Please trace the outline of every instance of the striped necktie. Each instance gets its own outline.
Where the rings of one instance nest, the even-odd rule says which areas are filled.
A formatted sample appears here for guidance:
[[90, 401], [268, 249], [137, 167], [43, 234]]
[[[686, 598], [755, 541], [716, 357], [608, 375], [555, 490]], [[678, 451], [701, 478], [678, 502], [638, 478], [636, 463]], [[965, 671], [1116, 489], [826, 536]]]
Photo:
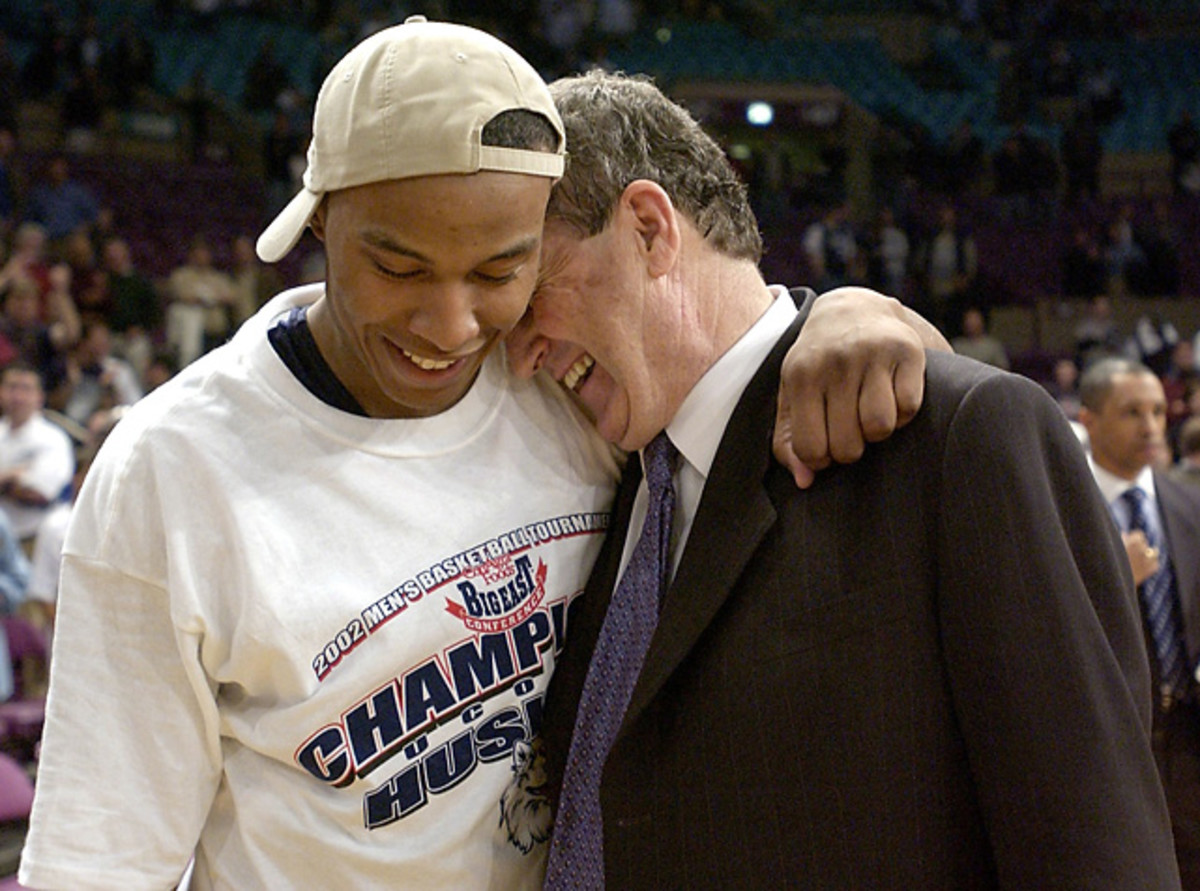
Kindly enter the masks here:
[[599, 795], [602, 770], [627, 708], [657, 624], [660, 605], [669, 577], [671, 523], [675, 499], [672, 479], [678, 453], [664, 431], [646, 447], [643, 454], [648, 492], [646, 519], [627, 566], [615, 590], [599, 634], [582, 692], [564, 774], [562, 792], [555, 822], [545, 886], [550, 891], [604, 889], [603, 829]]
[[1160, 563], [1158, 572], [1146, 579], [1139, 588], [1143, 608], [1157, 655], [1161, 685], [1168, 693], [1182, 693], [1186, 686], [1187, 674], [1187, 659], [1182, 637], [1177, 594], [1173, 572], [1163, 539], [1157, 530], [1157, 525], [1148, 522], [1148, 497], [1143, 490], [1135, 486], [1121, 494], [1130, 511], [1130, 530], [1143, 532], [1150, 547], [1157, 549]]

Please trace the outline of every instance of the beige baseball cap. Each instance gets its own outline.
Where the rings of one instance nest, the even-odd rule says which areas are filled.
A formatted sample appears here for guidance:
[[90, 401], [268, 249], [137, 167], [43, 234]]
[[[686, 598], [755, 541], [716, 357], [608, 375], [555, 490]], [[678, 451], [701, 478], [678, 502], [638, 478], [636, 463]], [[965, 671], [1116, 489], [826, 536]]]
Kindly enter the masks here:
[[[260, 235], [255, 249], [262, 260], [275, 263], [295, 246], [326, 192], [387, 180], [442, 174], [470, 174], [485, 170], [560, 178], [564, 168], [565, 144], [563, 126], [546, 85], [535, 69], [511, 48], [489, 34], [470, 27], [427, 20], [421, 15], [367, 37], [344, 56], [325, 79], [316, 101], [302, 189]], [[507, 110], [525, 110], [543, 115], [559, 133], [559, 144], [555, 153], [481, 145], [482, 128], [496, 115]]]

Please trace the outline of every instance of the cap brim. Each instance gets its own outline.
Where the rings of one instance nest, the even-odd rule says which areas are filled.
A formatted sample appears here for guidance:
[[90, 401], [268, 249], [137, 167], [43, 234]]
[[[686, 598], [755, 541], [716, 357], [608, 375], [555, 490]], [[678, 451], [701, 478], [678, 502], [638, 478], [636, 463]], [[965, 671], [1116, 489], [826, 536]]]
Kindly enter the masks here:
[[298, 242], [323, 196], [323, 193], [315, 193], [304, 187], [282, 210], [260, 235], [256, 243], [256, 252], [263, 261], [273, 263], [283, 258]]

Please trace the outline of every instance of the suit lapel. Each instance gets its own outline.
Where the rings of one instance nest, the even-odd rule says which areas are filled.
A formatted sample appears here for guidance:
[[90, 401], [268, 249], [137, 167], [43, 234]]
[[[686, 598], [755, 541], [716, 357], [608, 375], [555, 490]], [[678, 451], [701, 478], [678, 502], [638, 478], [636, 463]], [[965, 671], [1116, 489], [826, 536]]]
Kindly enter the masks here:
[[630, 726], [694, 646], [737, 583], [740, 574], [777, 516], [763, 483], [771, 461], [771, 443], [780, 365], [803, 323], [803, 315], [784, 334], [743, 393], [718, 448], [678, 570], [666, 598], [659, 624], [625, 717], [625, 726]]

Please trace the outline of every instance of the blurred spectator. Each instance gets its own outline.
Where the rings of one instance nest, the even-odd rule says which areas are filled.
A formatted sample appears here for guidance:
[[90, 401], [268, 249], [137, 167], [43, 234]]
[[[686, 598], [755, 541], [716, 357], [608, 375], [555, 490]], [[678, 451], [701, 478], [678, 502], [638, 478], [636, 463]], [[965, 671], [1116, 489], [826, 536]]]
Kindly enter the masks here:
[[1169, 473], [1178, 480], [1200, 485], [1200, 416], [1189, 417], [1183, 424], [1178, 437], [1179, 459]]
[[1152, 311], [1141, 313], [1134, 323], [1133, 332], [1128, 341], [1125, 350], [1125, 355], [1142, 362], [1161, 378], [1166, 375], [1171, 364], [1173, 351], [1181, 339], [1178, 331], [1173, 322]]
[[12, 54], [6, 34], [0, 29], [0, 131], [5, 130], [15, 136], [18, 128], [18, 109], [20, 101], [20, 71]]
[[168, 350], [158, 350], [153, 354], [145, 372], [144, 381], [144, 388], [147, 393], [155, 389], [173, 377], [178, 372], [179, 367], [173, 353]]
[[285, 68], [277, 59], [274, 40], [269, 38], [263, 43], [246, 71], [245, 86], [242, 103], [245, 108], [253, 112], [263, 112], [276, 108], [281, 94], [289, 87], [289, 79]]
[[106, 318], [110, 315], [112, 308], [107, 276], [98, 265], [92, 240], [86, 231], [77, 230], [66, 237], [63, 246], [62, 257], [71, 270], [71, 284], [70, 293], [76, 309], [81, 316], [98, 316]]
[[10, 281], [4, 294], [3, 312], [0, 316], [0, 337], [16, 351], [16, 358], [38, 371], [47, 393], [54, 393], [66, 379], [66, 355], [55, 343], [49, 328], [42, 320], [40, 312], [40, 297], [36, 285], [28, 278], [21, 277]]
[[159, 336], [163, 322], [163, 313], [160, 298], [151, 281], [136, 268], [128, 243], [123, 238], [113, 237], [104, 244], [102, 258], [112, 304], [110, 320], [117, 352], [128, 360], [143, 381], [153, 352], [155, 339]]
[[1083, 223], [1078, 223], [1072, 229], [1071, 241], [1064, 252], [1062, 259], [1062, 294], [1067, 297], [1081, 297], [1090, 298], [1105, 292], [1107, 285], [1107, 274], [1102, 249], [1089, 226]]
[[204, 68], [197, 68], [188, 84], [177, 95], [177, 101], [185, 119], [189, 154], [193, 162], [200, 162], [220, 153], [220, 148], [211, 142], [211, 120], [218, 105], [218, 99], [210, 89]]
[[994, 191], [998, 201], [1002, 217], [1007, 220], [1023, 219], [1029, 215], [1030, 188], [1028, 171], [1032, 163], [1025, 153], [1023, 144], [1015, 135], [1009, 134], [1004, 139], [992, 160]]
[[1197, 369], [1192, 341], [1186, 338], [1177, 338], [1170, 348], [1167, 367], [1161, 376], [1163, 389], [1167, 404], [1167, 428], [1168, 438], [1173, 444], [1177, 443], [1178, 428], [1190, 415], [1188, 400], [1189, 394], [1200, 381], [1200, 374]]
[[938, 207], [936, 227], [930, 236], [919, 246], [914, 264], [917, 282], [912, 304], [918, 311], [945, 333], [956, 334], [966, 307], [978, 300], [977, 288], [978, 260], [976, 243], [971, 233], [958, 224], [957, 210], [951, 202], [945, 202]]
[[1155, 297], [1179, 297], [1181, 284], [1179, 255], [1182, 239], [1171, 217], [1171, 206], [1167, 200], [1160, 197], [1152, 202], [1150, 219], [1134, 226], [1134, 238], [1142, 251], [1144, 259], [1142, 266], [1134, 270], [1130, 288], [1137, 294]]
[[74, 29], [69, 38], [67, 49], [68, 79], [61, 106], [61, 120], [65, 135], [65, 144], [73, 151], [90, 151], [95, 148], [97, 135], [102, 126], [104, 111], [108, 104], [108, 92], [103, 81], [101, 67], [107, 63], [106, 48], [99, 32], [99, 23], [95, 14], [83, 7], [75, 16]]
[[42, 413], [45, 395], [40, 377], [35, 369], [22, 363], [12, 363], [0, 373], [0, 484], [0, 507], [7, 515], [17, 537], [30, 548], [40, 522], [52, 504], [64, 494], [74, 471], [74, 461], [71, 441], [63, 429], [47, 420]]
[[113, 354], [111, 334], [107, 322], [97, 317], [84, 322], [82, 337], [67, 360], [69, 393], [64, 403], [63, 414], [84, 428], [90, 428], [96, 415], [119, 406], [131, 405], [143, 396], [140, 382], [133, 368], [129, 363]]
[[36, 297], [35, 318], [46, 326], [49, 338], [57, 349], [64, 349], [77, 339], [79, 332], [79, 318], [70, 293], [71, 273], [68, 264], [60, 263], [48, 268], [43, 261], [45, 240], [44, 231], [36, 224], [23, 224], [18, 228], [12, 257], [0, 272], [0, 293], [13, 282], [23, 279], [31, 283]]
[[1178, 118], [1168, 131], [1167, 138], [1171, 159], [1171, 178], [1176, 193], [1185, 194], [1200, 194], [1200, 134], [1189, 108], [1183, 107]]
[[1200, 417], [1200, 380], [1194, 380], [1188, 384], [1185, 393], [1185, 403], [1187, 407], [1187, 412], [1189, 417]]
[[99, 210], [97, 200], [89, 188], [72, 178], [68, 159], [65, 155], [57, 154], [50, 159], [43, 178], [33, 184], [30, 194], [26, 218], [45, 227], [46, 233], [52, 243], [81, 228], [89, 229], [95, 221]]
[[104, 244], [111, 238], [116, 237], [116, 215], [115, 210], [110, 204], [103, 204], [99, 207], [96, 220], [90, 231], [94, 252], [99, 255]]
[[858, 238], [850, 218], [850, 205], [843, 201], [828, 208], [821, 218], [810, 224], [804, 233], [803, 246], [814, 288], [818, 293], [850, 283], [855, 277], [854, 273], [859, 259]]
[[960, 195], [972, 192], [979, 188], [986, 172], [987, 158], [985, 146], [982, 140], [975, 132], [969, 119], [963, 119], [951, 135], [946, 145], [944, 166], [947, 185], [951, 193]]
[[1085, 370], [1094, 362], [1104, 358], [1122, 356], [1124, 351], [1124, 338], [1113, 318], [1111, 298], [1105, 293], [1098, 293], [1091, 296], [1085, 308], [1084, 314], [1074, 329], [1076, 364], [1080, 369]]
[[1012, 124], [1027, 118], [1032, 108], [1033, 99], [1038, 87], [1037, 80], [1027, 54], [1023, 52], [1012, 52], [1002, 57], [996, 93], [996, 115], [999, 121], [1006, 124]]
[[[4, 318], [0, 315], [0, 369], [20, 358], [20, 349], [5, 335], [2, 323]], [[21, 280], [10, 283], [2, 293], [6, 301], [15, 288], [22, 287], [32, 290], [32, 284], [26, 280]]]
[[0, 284], [17, 277], [29, 278], [38, 286], [39, 306], [50, 289], [49, 264], [47, 258], [47, 237], [45, 228], [37, 223], [27, 222], [18, 225], [14, 234], [11, 254], [4, 268], [0, 272]]
[[272, 297], [283, 289], [283, 281], [275, 266], [262, 263], [257, 256], [253, 239], [246, 235], [239, 235], [233, 240], [231, 248], [234, 296], [232, 306], [232, 327], [239, 326]]
[[1103, 150], [1100, 132], [1089, 107], [1081, 105], [1063, 130], [1060, 143], [1060, 156], [1066, 176], [1066, 202], [1071, 205], [1076, 205], [1084, 201], [1094, 201], [1100, 197], [1099, 172], [1103, 157]]
[[192, 26], [203, 32], [211, 31], [215, 28], [221, 8], [224, 4], [224, 0], [187, 0], [186, 4]]
[[554, 55], [555, 67], [558, 72], [565, 73], [575, 68], [581, 41], [591, 22], [591, 6], [583, 0], [538, 0], [539, 17], [542, 24], [541, 33], [546, 43]]
[[[11, 615], [27, 602], [29, 581], [31, 574], [31, 565], [25, 549], [19, 540], [6, 513], [0, 510], [0, 614]], [[0, 689], [7, 689], [11, 694], [11, 680], [0, 684]], [[8, 653], [6, 648], [0, 658], [4, 658]], [[8, 699], [7, 695], [0, 695], [0, 699]]]
[[41, 320], [46, 324], [51, 340], [57, 349], [64, 350], [70, 347], [78, 340], [81, 330], [80, 317], [71, 295], [72, 275], [70, 266], [65, 263], [57, 263], [49, 269], [49, 290], [42, 296], [41, 313]]
[[1040, 92], [1043, 97], [1051, 99], [1075, 99], [1079, 88], [1079, 66], [1066, 41], [1056, 39], [1051, 47], [1043, 68], [1040, 85]]
[[1122, 202], [1109, 222], [1106, 231], [1107, 238], [1104, 247], [1104, 255], [1109, 289], [1119, 294], [1128, 293], [1131, 288], [1131, 283], [1136, 279], [1145, 263], [1145, 253], [1134, 237], [1133, 222], [1133, 207], [1127, 202]]
[[998, 209], [1003, 217], [1010, 220], [1027, 220], [1035, 215], [1044, 218], [1051, 215], [1046, 212], [1053, 199], [1058, 179], [1058, 162], [1053, 150], [1044, 140], [1030, 133], [1023, 120], [1018, 120], [1003, 141], [992, 162], [994, 190], [998, 200]]
[[891, 206], [883, 206], [878, 212], [874, 226], [867, 240], [868, 260], [868, 284], [875, 289], [904, 300], [908, 291], [908, 270], [910, 254], [910, 241], [906, 232], [897, 223]]
[[66, 147], [75, 152], [89, 152], [94, 150], [98, 143], [98, 135], [102, 128], [104, 111], [107, 106], [106, 93], [100, 80], [98, 69], [88, 67], [72, 73], [62, 98], [61, 117]]
[[184, 263], [172, 271], [167, 282], [168, 299], [166, 333], [167, 344], [174, 350], [180, 367], [184, 367], [225, 339], [229, 330], [231, 309], [234, 296], [233, 284], [229, 276], [214, 267], [212, 253], [208, 240], [204, 235], [197, 235], [192, 240]]
[[953, 6], [958, 27], [972, 37], [977, 37], [983, 25], [982, 19], [981, 0], [955, 0]]
[[1046, 384], [1046, 388], [1058, 404], [1067, 418], [1073, 422], [1078, 422], [1081, 403], [1078, 387], [1079, 373], [1078, 365], [1070, 358], [1062, 357], [1054, 362], [1051, 381]]
[[792, 213], [790, 197], [794, 184], [794, 174], [792, 160], [786, 146], [775, 140], [749, 151], [746, 155], [734, 152], [730, 153], [730, 160], [749, 189], [751, 202], [757, 216], [764, 226], [776, 224], [791, 225]]
[[1082, 100], [1085, 106], [1090, 109], [1093, 119], [1098, 127], [1102, 128], [1106, 127], [1119, 117], [1124, 110], [1125, 105], [1122, 88], [1110, 66], [1101, 58], [1089, 66], [1082, 85]]
[[98, 450], [121, 416], [121, 412], [111, 412], [98, 419], [95, 428], [76, 452], [76, 466], [71, 483], [69, 497], [57, 503], [44, 517], [35, 537], [25, 593], [25, 601], [35, 613], [34, 620], [40, 627], [52, 629], [56, 610], [62, 551], [74, 501]]
[[638, 24], [638, 7], [633, 0], [595, 0], [594, 31], [597, 38], [607, 44], [623, 45], [636, 31]]
[[951, 344], [955, 352], [981, 362], [1007, 370], [1010, 368], [1010, 361], [1003, 343], [988, 332], [984, 313], [980, 308], [971, 306], [963, 312], [960, 325], [962, 334], [952, 339]]
[[108, 61], [105, 57], [106, 47], [101, 37], [98, 18], [93, 12], [82, 10], [75, 16], [73, 29], [69, 34], [67, 53], [67, 63], [72, 72], [76, 73], [89, 69], [97, 71]]
[[22, 86], [27, 97], [33, 99], [45, 99], [60, 94], [68, 81], [70, 73], [69, 45], [66, 27], [54, 2], [47, 0], [42, 4], [37, 29], [36, 45], [21, 70]]
[[154, 81], [155, 51], [153, 45], [139, 29], [133, 19], [126, 17], [121, 23], [111, 50], [107, 56], [106, 79], [112, 90], [112, 103], [119, 109], [133, 108], [141, 94], [152, 90]]
[[19, 198], [18, 193], [17, 172], [15, 168], [16, 157], [16, 140], [14, 130], [8, 127], [0, 125], [0, 245], [7, 244], [16, 224], [19, 212], [18, 204]]
[[263, 141], [263, 163], [267, 189], [267, 205], [264, 215], [271, 220], [298, 191], [306, 162], [303, 141], [294, 130], [288, 112], [277, 108], [272, 116], [272, 123]]

